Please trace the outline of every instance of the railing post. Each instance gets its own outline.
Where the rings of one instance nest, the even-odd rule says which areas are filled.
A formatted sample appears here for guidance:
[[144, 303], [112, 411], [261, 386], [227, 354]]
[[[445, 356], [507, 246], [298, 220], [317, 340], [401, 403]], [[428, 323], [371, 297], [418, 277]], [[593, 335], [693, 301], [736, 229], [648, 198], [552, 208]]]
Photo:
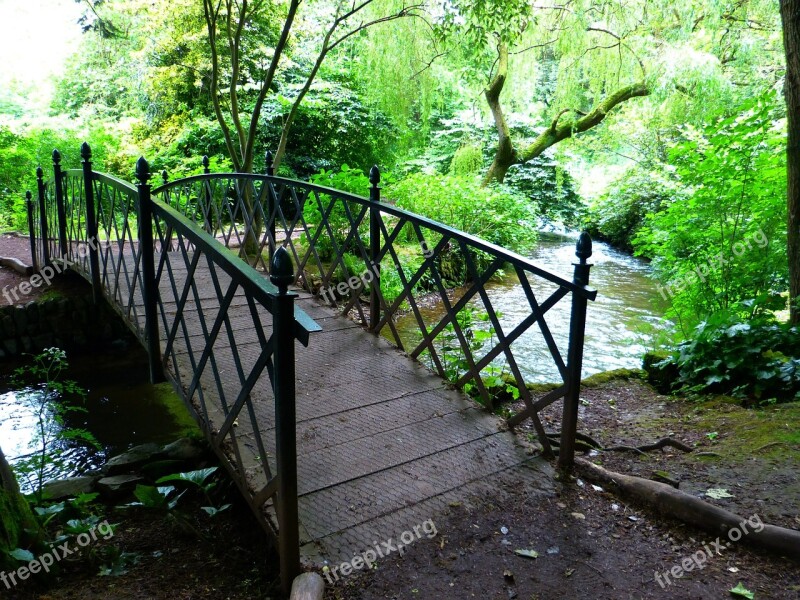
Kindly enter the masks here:
[[[212, 215], [211, 206], [211, 198], [210, 189], [206, 180], [203, 186], [203, 205], [201, 208], [204, 220], [204, 227], [207, 233], [213, 234], [213, 229], [211, 221]], [[210, 161], [208, 156], [204, 155], [202, 158], [203, 172], [204, 176], [210, 174]]]
[[94, 196], [92, 157], [91, 147], [85, 141], [81, 146], [81, 152], [85, 195], [87, 244], [89, 248], [89, 257], [93, 303], [98, 306], [102, 298], [102, 293], [99, 260], [99, 250], [97, 214]]
[[291, 258], [285, 247], [281, 246], [276, 252], [270, 268], [270, 281], [279, 288], [279, 295], [275, 297], [273, 316], [274, 356], [274, 389], [276, 420], [276, 451], [278, 486], [279, 547], [281, 580], [283, 591], [288, 597], [294, 577], [300, 573], [298, 505], [295, 386], [295, 359], [294, 302], [296, 294], [288, 292], [288, 287], [295, 279]]
[[42, 255], [44, 264], [41, 266], [46, 266], [50, 264], [50, 256], [48, 224], [47, 219], [45, 193], [45, 186], [43, 178], [43, 170], [40, 165], [36, 170], [40, 224], [40, 232], [42, 248]]
[[370, 193], [370, 199], [371, 203], [369, 215], [370, 219], [369, 224], [370, 263], [368, 267], [372, 273], [373, 278], [370, 284], [370, 330], [375, 331], [380, 318], [380, 265], [377, 260], [381, 244], [380, 219], [380, 213], [377, 205], [380, 201], [380, 173], [376, 164], [369, 171], [369, 180], [371, 184]]
[[137, 185], [138, 195], [137, 203], [138, 235], [143, 283], [142, 291], [145, 314], [145, 331], [149, 361], [149, 367], [150, 379], [152, 383], [163, 381], [163, 373], [161, 365], [161, 354], [158, 327], [157, 303], [158, 291], [156, 287], [153, 236], [153, 226], [151, 196], [151, 187], [148, 183], [150, 176], [148, 162], [141, 156], [136, 165], [136, 176], [139, 181]]
[[36, 240], [34, 228], [33, 206], [32, 195], [31, 191], [27, 191], [25, 196], [26, 200], [27, 218], [28, 224], [30, 248], [31, 250], [32, 266], [34, 271], [38, 271], [38, 263], [36, 251]]
[[59, 255], [63, 258], [68, 258], [67, 248], [66, 215], [65, 201], [63, 190], [63, 178], [64, 174], [60, 163], [62, 159], [60, 152], [55, 148], [52, 154], [54, 173], [54, 180], [57, 210], [58, 225], [59, 231]]
[[[564, 402], [561, 436], [559, 450], [558, 466], [562, 469], [570, 469], [574, 464], [574, 454], [577, 425], [586, 317], [588, 300], [586, 296], [573, 292], [572, 299], [567, 369], [568, 377]], [[587, 232], [583, 232], [579, 237], [576, 247], [576, 255], [579, 259], [579, 263], [574, 263], [574, 283], [581, 286], [588, 286], [591, 265], [587, 264], [587, 260], [592, 254], [592, 240]]]

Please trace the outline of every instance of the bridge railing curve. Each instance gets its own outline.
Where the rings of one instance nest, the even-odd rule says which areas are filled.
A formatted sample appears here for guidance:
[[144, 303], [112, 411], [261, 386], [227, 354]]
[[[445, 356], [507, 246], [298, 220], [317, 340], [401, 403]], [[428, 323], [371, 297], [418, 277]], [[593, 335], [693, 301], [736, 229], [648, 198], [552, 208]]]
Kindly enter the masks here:
[[[258, 269], [266, 271], [276, 247], [287, 247], [297, 267], [295, 283], [377, 333], [382, 333], [397, 346], [492, 409], [496, 397], [521, 397], [526, 408], [508, 419], [512, 427], [530, 417], [546, 453], [552, 452], [553, 434], [545, 430], [538, 412], [563, 397], [559, 459], [565, 467], [572, 464], [581, 372], [587, 302], [596, 298], [596, 291], [588, 287], [592, 239], [584, 232], [577, 241], [574, 277], [568, 280], [539, 267], [533, 260], [381, 200], [380, 173], [376, 167], [371, 170], [368, 198], [310, 183], [274, 176], [268, 152], [266, 174], [210, 173], [204, 157], [205, 173], [171, 182], [163, 171], [161, 184], [152, 193]], [[529, 376], [519, 365], [515, 351], [533, 343], [540, 345], [539, 355], [559, 384], [537, 398]], [[509, 319], [499, 308], [488, 284], [501, 277], [519, 283], [521, 310]], [[571, 302], [569, 327], [555, 332], [548, 321], [549, 311], [564, 298]]]

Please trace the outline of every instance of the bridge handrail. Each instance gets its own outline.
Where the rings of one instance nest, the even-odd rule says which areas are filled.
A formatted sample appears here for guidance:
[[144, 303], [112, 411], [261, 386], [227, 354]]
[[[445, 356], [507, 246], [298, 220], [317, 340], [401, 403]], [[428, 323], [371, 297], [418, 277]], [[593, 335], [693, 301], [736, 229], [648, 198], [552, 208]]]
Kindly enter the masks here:
[[[160, 200], [152, 199], [153, 213], [175, 223], [180, 223], [181, 231], [195, 246], [213, 258], [228, 275], [235, 279], [273, 314], [275, 310], [275, 299], [279, 294], [279, 289], [251, 268], [232, 251], [178, 211]], [[307, 347], [311, 333], [323, 330], [301, 307], [295, 305], [295, 335], [298, 341]]]
[[468, 233], [456, 229], [448, 225], [382, 201], [374, 201], [370, 198], [309, 182], [271, 175], [239, 173], [209, 173], [195, 175], [171, 181], [153, 188], [152, 195], [160, 195], [175, 188], [195, 182], [213, 179], [237, 179], [278, 183], [304, 188], [342, 200], [351, 201], [370, 208], [376, 208], [388, 214], [422, 225], [434, 231], [468, 243], [476, 249], [501, 258], [507, 263], [521, 268], [571, 291], [582, 295], [591, 300], [595, 300], [597, 291], [587, 286], [582, 286], [550, 272], [539, 266], [529, 258]]
[[[310, 334], [322, 328], [294, 302], [297, 296], [287, 288], [296, 278], [290, 256], [284, 249], [275, 253], [269, 282], [185, 215], [150, 195], [148, 164], [143, 158], [137, 163], [137, 185], [92, 169], [90, 147], [82, 145], [83, 169], [62, 170], [60, 153], [53, 151], [53, 179], [45, 184], [43, 169], [37, 169], [38, 203], [30, 196], [26, 199], [33, 261], [42, 268], [59, 259], [91, 282], [95, 303], [105, 297], [123, 316], [148, 350], [151, 377], [155, 382], [167, 374], [199, 422], [230, 475], [248, 499], [267, 529], [276, 530], [266, 514], [269, 501], [277, 510], [282, 577], [289, 582], [299, 570], [299, 530], [297, 516], [296, 416], [295, 397], [295, 339], [307, 347]], [[242, 322], [233, 322], [227, 313], [235, 298], [249, 305], [247, 336], [240, 335]], [[208, 272], [216, 295], [198, 294], [200, 283], [193, 276]], [[256, 405], [252, 394], [270, 394], [274, 401]], [[274, 447], [268, 449], [266, 433], [274, 427]], [[238, 377], [234, 386], [221, 386], [222, 378]], [[162, 323], [166, 350], [162, 353], [158, 323]], [[265, 371], [269, 376], [269, 385], [257, 385]], [[255, 437], [255, 448], [241, 440], [249, 435]], [[233, 366], [221, 372], [220, 365]]]

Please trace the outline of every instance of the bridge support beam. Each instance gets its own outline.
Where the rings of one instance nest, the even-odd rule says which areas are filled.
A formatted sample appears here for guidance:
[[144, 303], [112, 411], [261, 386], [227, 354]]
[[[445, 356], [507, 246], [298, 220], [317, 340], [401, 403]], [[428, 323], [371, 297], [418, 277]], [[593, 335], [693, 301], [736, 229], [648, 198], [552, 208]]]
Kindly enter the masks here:
[[99, 262], [97, 213], [95, 204], [93, 180], [92, 155], [90, 147], [85, 141], [81, 147], [85, 199], [86, 219], [86, 241], [88, 246], [93, 303], [98, 306], [102, 299], [102, 292]]
[[27, 219], [29, 234], [29, 239], [31, 252], [33, 272], [38, 272], [39, 269], [36, 248], [36, 239], [34, 223], [32, 192], [28, 191], [26, 193], [26, 201]]
[[39, 208], [40, 228], [40, 241], [42, 248], [42, 263], [40, 267], [44, 267], [50, 265], [51, 261], [50, 252], [50, 245], [46, 207], [44, 176], [43, 168], [40, 166], [36, 168], [37, 184], [37, 191]]
[[66, 211], [64, 195], [64, 173], [60, 164], [62, 159], [60, 152], [56, 149], [52, 154], [54, 173], [54, 181], [58, 225], [59, 245], [59, 256], [63, 259], [69, 258], [69, 251], [67, 239], [66, 220]]

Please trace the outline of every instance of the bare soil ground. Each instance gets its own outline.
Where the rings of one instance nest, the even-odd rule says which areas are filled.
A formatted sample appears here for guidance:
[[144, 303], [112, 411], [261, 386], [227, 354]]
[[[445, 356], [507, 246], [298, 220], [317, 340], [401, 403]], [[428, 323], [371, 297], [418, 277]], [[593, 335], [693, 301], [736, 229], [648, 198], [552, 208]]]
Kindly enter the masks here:
[[[532, 503], [523, 489], [499, 489], [493, 498], [466, 499], [463, 505], [452, 507], [447, 519], [437, 523], [438, 537], [419, 541], [402, 556], [381, 564], [375, 572], [350, 577], [328, 592], [328, 600], [418, 599], [457, 600], [469, 598], [543, 600], [567, 598], [618, 599], [639, 598], [733, 598], [729, 591], [740, 582], [758, 598], [800, 599], [800, 556], [792, 560], [763, 553], [742, 541], [722, 547], [703, 566], [661, 586], [655, 578], [700, 550], [716, 537], [625, 502], [581, 480], [562, 482], [556, 496], [543, 503]], [[721, 400], [710, 405], [660, 396], [639, 380], [612, 382], [583, 391], [580, 428], [605, 445], [643, 445], [668, 435], [698, 447], [691, 455], [669, 448], [641, 455], [605, 451], [593, 459], [611, 470], [649, 477], [653, 471], [666, 471], [686, 491], [699, 494], [713, 488], [726, 489], [733, 497], [713, 501], [747, 518], [756, 515], [766, 522], [800, 529], [799, 457], [800, 405], [786, 405], [753, 412]], [[537, 551], [538, 559], [515, 555], [517, 548]], [[747, 444], [767, 447], [758, 452], [746, 449]], [[518, 434], [527, 440], [532, 434], [523, 428]], [[696, 456], [700, 452], [713, 452], [718, 455]], [[746, 433], [752, 436], [749, 442], [741, 437]]]
[[[65, 293], [84, 284], [77, 277], [65, 276], [60, 276], [53, 280], [50, 286], [41, 285], [33, 289], [27, 294], [21, 294], [18, 287], [21, 282], [28, 281], [29, 277], [21, 274], [9, 268], [0, 265], [0, 294], [5, 290], [9, 290], [7, 294], [0, 295], [0, 305], [23, 305], [29, 302], [40, 299], [56, 292]], [[17, 258], [27, 265], [32, 263], [29, 238], [15, 233], [0, 234], [0, 257]], [[17, 291], [16, 296], [10, 290]]]

